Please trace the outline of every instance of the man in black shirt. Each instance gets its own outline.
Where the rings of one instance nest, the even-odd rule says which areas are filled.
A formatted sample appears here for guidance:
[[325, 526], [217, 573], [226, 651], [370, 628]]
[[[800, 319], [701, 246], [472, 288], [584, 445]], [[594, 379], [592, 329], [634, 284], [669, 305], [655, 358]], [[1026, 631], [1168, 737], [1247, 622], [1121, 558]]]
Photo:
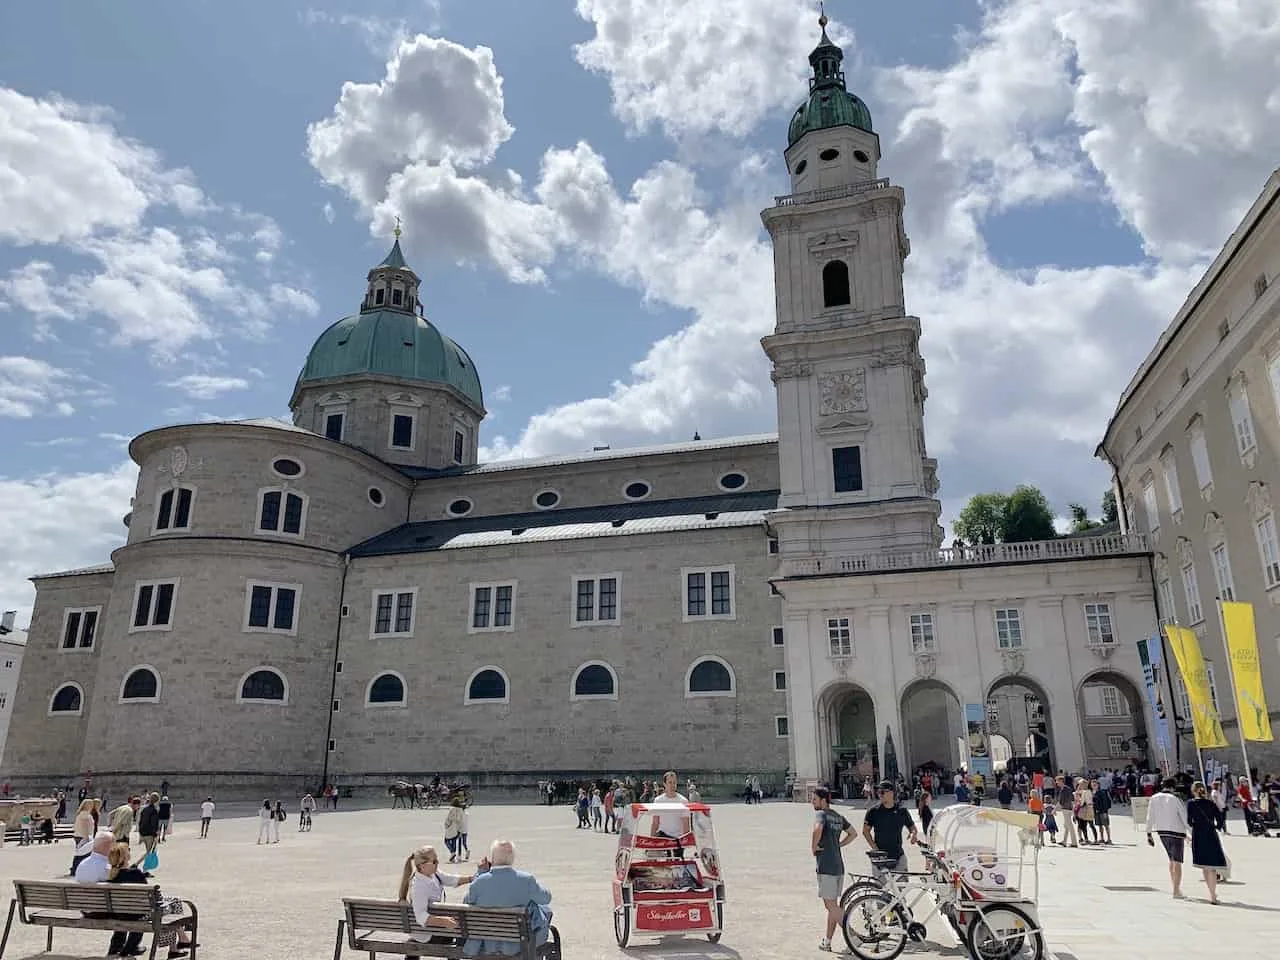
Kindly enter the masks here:
[[916, 842], [918, 837], [916, 826], [908, 811], [898, 804], [894, 784], [884, 780], [879, 786], [880, 804], [868, 810], [864, 818], [863, 837], [874, 852], [878, 851], [896, 862], [886, 869], [905, 870], [905, 853], [902, 841], [902, 830], [907, 829], [911, 842]]

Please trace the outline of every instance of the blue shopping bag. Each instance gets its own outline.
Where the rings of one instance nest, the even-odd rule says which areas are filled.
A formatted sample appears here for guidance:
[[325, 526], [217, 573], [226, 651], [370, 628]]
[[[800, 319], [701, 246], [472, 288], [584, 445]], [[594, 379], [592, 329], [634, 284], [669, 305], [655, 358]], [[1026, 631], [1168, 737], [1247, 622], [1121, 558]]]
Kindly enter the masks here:
[[142, 869], [147, 872], [152, 872], [158, 869], [160, 863], [158, 853], [153, 849], [147, 853], [142, 862]]

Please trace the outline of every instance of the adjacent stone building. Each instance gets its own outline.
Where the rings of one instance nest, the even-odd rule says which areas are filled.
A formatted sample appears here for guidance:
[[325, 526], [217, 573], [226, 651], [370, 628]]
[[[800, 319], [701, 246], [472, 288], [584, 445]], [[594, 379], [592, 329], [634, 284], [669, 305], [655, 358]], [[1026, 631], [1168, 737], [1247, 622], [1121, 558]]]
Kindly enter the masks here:
[[[1280, 718], [1280, 555], [1275, 498], [1280, 489], [1280, 174], [1277, 170], [1125, 389], [1097, 453], [1114, 467], [1125, 529], [1142, 533], [1152, 546], [1161, 618], [1194, 628], [1210, 669], [1213, 692], [1232, 748], [1217, 758], [1240, 770], [1236, 713], [1216, 603], [1218, 598], [1253, 604], [1262, 672], [1273, 724]], [[1189, 706], [1179, 678], [1175, 700], [1183, 761], [1195, 757]], [[1250, 764], [1270, 773], [1280, 765], [1280, 753], [1275, 744], [1249, 744]]]
[[879, 176], [880, 147], [866, 105], [845, 88], [841, 51], [824, 34], [811, 56], [810, 93], [791, 121], [785, 158], [794, 189], [763, 214], [776, 251], [777, 330], [764, 340], [777, 389], [779, 434], [477, 464], [477, 436], [486, 411], [474, 361], [422, 313], [418, 278], [396, 245], [369, 274], [360, 310], [319, 334], [292, 392], [293, 423], [259, 420], [167, 426], [136, 437], [129, 450], [140, 471], [125, 543], [103, 567], [38, 576], [29, 650], [3, 771], [17, 782], [66, 782], [92, 769], [99, 782], [171, 782], [176, 792], [338, 784], [384, 788], [390, 778], [461, 774], [485, 784], [530, 784], [543, 777], [656, 771], [673, 765], [714, 785], [746, 777], [850, 780], [923, 764], [958, 764], [962, 704], [978, 704], [1015, 755], [1060, 767], [1115, 766], [1146, 751], [1136, 640], [1155, 629], [1150, 557], [1141, 534], [942, 550], [937, 464], [925, 451], [922, 322], [905, 311], [903, 191]]

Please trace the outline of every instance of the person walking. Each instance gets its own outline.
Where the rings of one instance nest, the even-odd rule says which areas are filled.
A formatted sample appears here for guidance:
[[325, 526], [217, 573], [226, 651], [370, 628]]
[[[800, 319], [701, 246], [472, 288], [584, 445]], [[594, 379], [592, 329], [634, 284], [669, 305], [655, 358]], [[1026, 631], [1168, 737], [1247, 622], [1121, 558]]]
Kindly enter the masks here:
[[1094, 823], [1095, 829], [1101, 843], [1105, 845], [1111, 845], [1110, 814], [1112, 803], [1111, 788], [1103, 786], [1098, 780], [1093, 783], [1094, 788], [1093, 801]]
[[273, 819], [273, 810], [269, 799], [264, 799], [263, 804], [258, 813], [259, 817], [259, 830], [257, 842], [260, 845], [264, 843], [270, 843], [271, 831], [270, 825]]
[[842, 849], [855, 838], [852, 826], [844, 816], [830, 807], [831, 791], [821, 787], [814, 790], [812, 804], [815, 811], [815, 821], [811, 836], [811, 852], [815, 858], [818, 892], [826, 911], [824, 933], [819, 943], [819, 950], [832, 952], [832, 938], [841, 919], [839, 900], [845, 871]]
[[447, 812], [444, 824], [444, 841], [449, 853], [449, 863], [457, 863], [460, 851], [459, 839], [462, 829], [464, 812], [462, 797], [454, 797]]
[[1203, 781], [1194, 781], [1192, 788], [1193, 799], [1187, 804], [1186, 817], [1191, 833], [1193, 865], [1201, 869], [1209, 892], [1209, 903], [1218, 904], [1216, 891], [1219, 873], [1228, 870], [1229, 865], [1217, 831], [1217, 807], [1209, 798]]
[[1056, 791], [1055, 806], [1063, 812], [1062, 838], [1058, 841], [1061, 846], [1066, 846], [1077, 847], [1078, 843], [1074, 810], [1075, 803], [1074, 792], [1070, 786], [1066, 783], [1064, 775], [1060, 774], [1055, 778], [1053, 789]]
[[215, 808], [215, 803], [210, 795], [201, 805], [201, 827], [200, 838], [207, 838], [211, 821], [213, 817]]
[[299, 832], [310, 831], [312, 826], [312, 815], [316, 808], [316, 802], [311, 793], [306, 793], [300, 801]]
[[159, 809], [160, 795], [154, 792], [149, 795], [147, 804], [142, 809], [138, 817], [138, 829], [139, 837], [147, 853], [151, 853], [155, 848], [160, 836], [160, 823], [161, 819]]
[[1168, 857], [1172, 894], [1175, 899], [1184, 899], [1185, 895], [1181, 892], [1182, 869], [1185, 853], [1185, 843], [1189, 830], [1186, 806], [1175, 793], [1176, 781], [1170, 778], [1163, 781], [1160, 792], [1150, 798], [1147, 821], [1147, 840], [1149, 845], [1154, 846], [1153, 834], [1158, 835]]
[[286, 813], [281, 800], [276, 800], [274, 807], [271, 812], [272, 814], [270, 821], [271, 833], [271, 842], [277, 844], [280, 842], [280, 826], [286, 819]]
[[167, 795], [162, 795], [158, 805], [159, 815], [159, 842], [164, 843], [171, 832], [172, 812], [172, 804]]
[[1210, 796], [1211, 801], [1215, 804], [1217, 829], [1223, 834], [1227, 834], [1227, 804], [1221, 780], [1214, 780]]

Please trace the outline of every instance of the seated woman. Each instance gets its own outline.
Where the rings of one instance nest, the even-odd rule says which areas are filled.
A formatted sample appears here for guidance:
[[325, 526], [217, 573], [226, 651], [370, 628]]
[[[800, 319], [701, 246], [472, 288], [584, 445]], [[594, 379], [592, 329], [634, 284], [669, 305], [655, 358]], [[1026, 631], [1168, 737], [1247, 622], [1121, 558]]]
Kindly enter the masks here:
[[[416, 921], [426, 932], [413, 932], [414, 940], [452, 942], [447, 932], [457, 929], [458, 925], [453, 917], [433, 916], [429, 912], [432, 903], [446, 901], [445, 888], [462, 886], [470, 883], [475, 876], [458, 876], [441, 872], [438, 868], [439, 860], [437, 852], [430, 846], [423, 846], [414, 851], [405, 862], [399, 889], [399, 901], [411, 903]], [[486, 857], [477, 865], [477, 875], [490, 867]], [[433, 936], [433, 930], [441, 933]]]
[[[111, 870], [106, 881], [112, 883], [149, 883], [151, 875], [140, 869], [138, 865], [142, 858], [130, 864], [130, 846], [126, 843], [116, 843], [107, 855]], [[143, 953], [139, 945], [142, 938], [142, 933], [128, 933], [120, 931], [113, 933], [108, 955], [134, 956]], [[171, 945], [167, 958], [183, 958], [192, 945], [189, 932], [183, 929], [180, 941]]]

